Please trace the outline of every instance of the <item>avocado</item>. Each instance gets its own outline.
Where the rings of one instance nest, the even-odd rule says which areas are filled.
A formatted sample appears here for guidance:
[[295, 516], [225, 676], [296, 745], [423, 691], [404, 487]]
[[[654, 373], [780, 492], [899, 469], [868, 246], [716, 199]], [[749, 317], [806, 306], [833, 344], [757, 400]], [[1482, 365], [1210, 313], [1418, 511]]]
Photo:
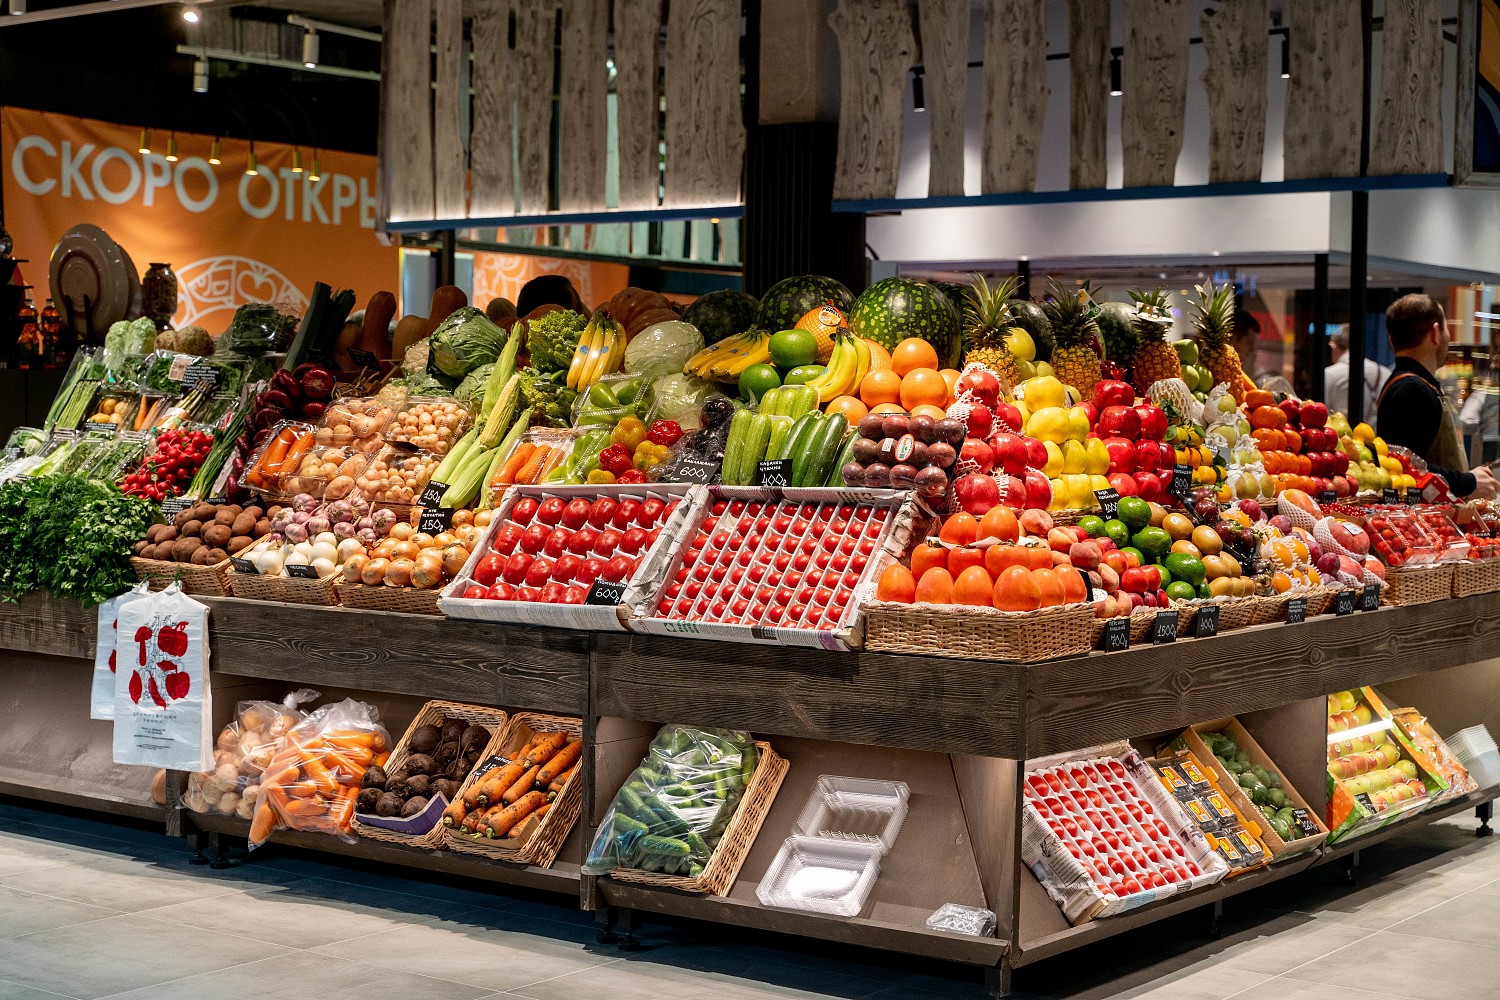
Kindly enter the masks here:
[[1272, 818], [1267, 821], [1271, 827], [1281, 839], [1285, 841], [1292, 839], [1290, 826], [1287, 822], [1277, 818]]
[[1268, 771], [1265, 776], [1264, 780], [1267, 785], [1273, 788], [1277, 788], [1281, 787], [1282, 781], [1281, 777], [1276, 771]]
[[1271, 787], [1266, 791], [1266, 804], [1278, 810], [1288, 805], [1290, 800], [1284, 791], [1279, 788]]
[[1238, 781], [1241, 787], [1248, 791], [1258, 787], [1265, 787], [1253, 774], [1247, 772], [1239, 775]]

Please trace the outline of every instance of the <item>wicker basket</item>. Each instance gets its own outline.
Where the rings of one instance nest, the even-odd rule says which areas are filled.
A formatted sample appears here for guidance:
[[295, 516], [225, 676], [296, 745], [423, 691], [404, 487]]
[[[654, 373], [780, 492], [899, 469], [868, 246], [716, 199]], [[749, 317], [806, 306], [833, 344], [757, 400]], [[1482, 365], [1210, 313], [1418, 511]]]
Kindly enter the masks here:
[[[1149, 642], [1152, 628], [1158, 609], [1143, 607], [1132, 612], [1129, 617], [1130, 625], [1129, 637], [1131, 646]], [[1089, 622], [1089, 650], [1097, 649], [1101, 642], [1107, 623], [1116, 619], [1104, 618], [1091, 618]], [[1190, 621], [1190, 616], [1180, 616], [1178, 635], [1185, 635], [1185, 622]]]
[[1261, 625], [1285, 622], [1287, 604], [1295, 594], [1289, 592], [1285, 593], [1268, 595], [1251, 598], [1255, 603], [1252, 612], [1252, 619], [1251, 624]]
[[[491, 840], [466, 834], [449, 828], [440, 828], [443, 846], [458, 852], [549, 869], [581, 813], [583, 784], [582, 767], [575, 767], [573, 774], [540, 821], [523, 820], [514, 832], [520, 836], [503, 840]], [[518, 713], [512, 716], [503, 733], [486, 753], [509, 758], [523, 747], [535, 732], [560, 732], [582, 739], [582, 719], [536, 713]], [[474, 779], [470, 777], [459, 790], [461, 796]]]
[[1382, 603], [1399, 606], [1422, 604], [1446, 599], [1454, 595], [1455, 563], [1447, 563], [1434, 566], [1390, 568], [1387, 573], [1387, 584]]
[[1255, 597], [1217, 597], [1176, 604], [1173, 609], [1179, 611], [1178, 638], [1191, 637], [1199, 610], [1207, 606], [1213, 606], [1219, 609], [1217, 632], [1221, 633], [1245, 627], [1252, 624], [1255, 605]]
[[149, 580], [153, 590], [162, 590], [180, 576], [183, 593], [209, 596], [229, 596], [232, 592], [229, 576], [231, 562], [227, 559], [214, 565], [196, 565], [166, 560], [149, 559], [135, 556], [130, 561], [138, 580]]
[[725, 829], [703, 872], [694, 878], [618, 868], [611, 870], [610, 875], [615, 880], [672, 888], [688, 892], [725, 896], [734, 883], [767, 815], [789, 767], [788, 761], [776, 754], [768, 743], [756, 740], [759, 757], [745, 795]]
[[362, 584], [341, 582], [336, 586], [338, 602], [346, 607], [413, 614], [442, 615], [437, 603], [442, 591], [436, 589], [418, 589], [406, 587], [368, 586]]
[[1074, 604], [1028, 612], [1003, 612], [980, 607], [872, 602], [865, 604], [865, 649], [973, 659], [1027, 662], [1088, 653], [1093, 609], [1089, 604]]
[[1466, 597], [1491, 592], [1500, 591], [1500, 558], [1476, 562], [1460, 562], [1455, 564], [1452, 593], [1453, 597]]
[[[492, 735], [479, 759], [483, 762], [492, 752], [506, 729], [507, 715], [503, 710], [440, 700], [434, 700], [426, 703], [414, 718], [392, 752], [384, 767], [388, 773], [398, 769], [409, 756], [408, 747], [413, 734], [419, 727], [435, 723], [442, 718], [458, 719], [490, 729]], [[420, 847], [441, 847], [444, 828], [440, 821], [427, 833], [418, 835], [398, 832], [361, 823], [356, 813], [352, 826], [357, 835], [367, 839]]]
[[1306, 616], [1312, 617], [1328, 613], [1333, 610], [1333, 604], [1336, 594], [1346, 588], [1339, 586], [1320, 586], [1296, 595], [1305, 597], [1307, 601]]
[[236, 597], [265, 601], [309, 605], [334, 606], [338, 604], [336, 586], [341, 574], [336, 572], [318, 580], [246, 573], [230, 570], [230, 585]]

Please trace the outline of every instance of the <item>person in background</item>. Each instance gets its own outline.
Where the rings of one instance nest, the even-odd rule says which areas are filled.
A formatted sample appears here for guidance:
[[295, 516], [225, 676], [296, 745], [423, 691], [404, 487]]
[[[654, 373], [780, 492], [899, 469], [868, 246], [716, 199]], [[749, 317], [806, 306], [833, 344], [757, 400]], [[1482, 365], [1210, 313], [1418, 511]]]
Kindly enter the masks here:
[[1261, 334], [1261, 324], [1250, 311], [1240, 309], [1234, 314], [1233, 331], [1230, 342], [1240, 357], [1243, 370], [1248, 373], [1256, 373], [1259, 334]]
[[1459, 434], [1457, 415], [1433, 372], [1446, 362], [1450, 339], [1443, 308], [1432, 298], [1424, 294], [1408, 294], [1389, 306], [1386, 315], [1387, 332], [1396, 357], [1394, 371], [1379, 395], [1376, 430], [1388, 445], [1401, 445], [1426, 459], [1429, 470], [1445, 478], [1451, 492], [1459, 498], [1492, 499], [1497, 495], [1497, 483], [1489, 468], [1481, 467], [1471, 474]]
[[560, 274], [544, 274], [530, 280], [521, 288], [516, 301], [516, 311], [523, 318], [540, 306], [550, 304], [587, 314], [586, 309], [576, 288], [567, 276]]
[[[1325, 386], [1324, 399], [1330, 409], [1349, 413], [1349, 387], [1350, 371], [1348, 355], [1350, 332], [1348, 324], [1343, 324], [1330, 339], [1329, 344], [1333, 363], [1325, 368], [1324, 379]], [[1363, 413], [1354, 422], [1362, 421], [1374, 426], [1376, 422], [1380, 391], [1392, 371], [1367, 357], [1364, 361]]]

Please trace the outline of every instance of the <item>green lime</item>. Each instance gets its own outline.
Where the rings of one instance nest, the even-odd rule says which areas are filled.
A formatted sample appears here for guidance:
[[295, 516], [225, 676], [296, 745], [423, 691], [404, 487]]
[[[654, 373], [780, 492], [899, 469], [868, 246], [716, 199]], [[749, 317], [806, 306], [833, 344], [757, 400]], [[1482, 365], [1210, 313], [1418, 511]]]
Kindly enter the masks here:
[[1140, 497], [1123, 497], [1118, 501], [1117, 512], [1117, 517], [1134, 532], [1138, 532], [1149, 524], [1151, 519], [1151, 510], [1148, 502]]
[[1156, 565], [1159, 571], [1161, 579], [1160, 588], [1164, 590], [1173, 582], [1173, 577], [1169, 570], [1158, 563]]
[[779, 374], [773, 365], [761, 363], [750, 366], [741, 373], [738, 384], [741, 397], [752, 402], [757, 400], [769, 390], [778, 387], [782, 384]]
[[1123, 548], [1128, 546], [1130, 537], [1130, 528], [1116, 517], [1103, 522], [1102, 529], [1104, 535], [1112, 540], [1118, 547]]
[[791, 369], [814, 363], [817, 359], [818, 352], [817, 343], [812, 333], [807, 330], [791, 329], [777, 332], [772, 335], [769, 342], [769, 349], [772, 361], [778, 368]]
[[824, 373], [825, 368], [821, 365], [811, 364], [807, 364], [795, 367], [788, 371], [782, 384], [791, 385], [806, 384]]
[[1201, 559], [1182, 552], [1170, 552], [1165, 557], [1164, 562], [1167, 569], [1171, 572], [1174, 579], [1182, 580], [1194, 586], [1204, 582], [1206, 571]]
[[1175, 601], [1188, 601], [1196, 598], [1196, 590], [1193, 586], [1182, 581], [1173, 581], [1164, 588], [1168, 597]]
[[1201, 599], [1209, 599], [1214, 596], [1211, 588], [1206, 582], [1198, 585], [1197, 590], [1197, 596]]
[[1134, 546], [1153, 558], [1158, 557], [1169, 550], [1171, 543], [1171, 538], [1164, 529], [1149, 527], [1141, 527], [1132, 537], [1131, 541]]
[[1097, 538], [1105, 533], [1105, 521], [1097, 515], [1087, 515], [1079, 519], [1077, 526], [1084, 531], [1089, 538]]

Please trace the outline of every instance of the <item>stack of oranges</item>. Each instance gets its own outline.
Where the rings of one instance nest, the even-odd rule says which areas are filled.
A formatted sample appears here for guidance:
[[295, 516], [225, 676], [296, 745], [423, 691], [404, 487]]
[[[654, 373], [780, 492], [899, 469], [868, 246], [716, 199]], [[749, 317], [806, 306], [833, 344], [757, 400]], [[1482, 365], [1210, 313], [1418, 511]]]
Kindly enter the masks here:
[[919, 338], [909, 338], [898, 343], [893, 351], [888, 352], [872, 342], [872, 363], [854, 395], [842, 395], [830, 401], [825, 408], [827, 413], [843, 413], [852, 424], [869, 413], [907, 413], [914, 416], [925, 414], [935, 420], [945, 417], [947, 408], [954, 400], [954, 387], [960, 375], [956, 369], [940, 369], [937, 353], [931, 344]]

